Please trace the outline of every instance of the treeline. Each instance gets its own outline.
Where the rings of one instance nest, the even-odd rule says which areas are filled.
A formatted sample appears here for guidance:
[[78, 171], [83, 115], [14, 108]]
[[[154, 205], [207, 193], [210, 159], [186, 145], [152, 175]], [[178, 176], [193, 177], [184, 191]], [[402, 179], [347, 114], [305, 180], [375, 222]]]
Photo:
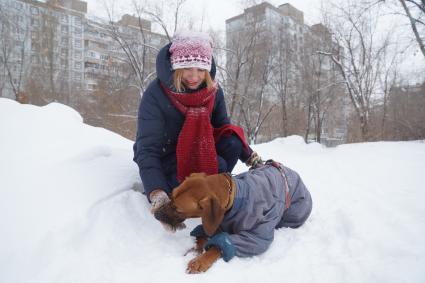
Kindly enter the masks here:
[[[313, 25], [295, 35], [287, 25], [265, 25], [263, 19], [254, 17], [235, 33], [228, 29], [226, 36], [214, 30], [208, 30], [214, 41], [214, 52], [218, 69], [217, 79], [225, 91], [229, 114], [233, 122], [243, 127], [251, 143], [265, 142], [279, 136], [300, 135], [307, 141], [317, 141], [329, 145], [352, 142], [384, 140], [402, 140], [425, 139], [425, 82], [410, 84], [412, 74], [402, 73], [405, 48], [418, 48], [417, 60], [425, 61], [424, 41], [425, 27], [422, 20], [425, 14], [423, 5], [418, 1], [388, 1], [346, 1], [342, 4], [330, 4], [323, 9], [323, 24]], [[114, 25], [114, 18], [110, 18], [107, 33], [126, 56], [124, 61], [119, 64], [109, 63], [107, 75], [96, 74], [97, 87], [88, 91], [82, 84], [70, 83], [70, 69], [57, 70], [52, 63], [54, 58], [57, 19], [47, 12], [43, 17], [42, 28], [34, 37], [38, 39], [39, 57], [30, 57], [23, 51], [31, 47], [25, 40], [31, 30], [16, 23], [16, 19], [10, 17], [5, 7], [1, 6], [0, 94], [5, 97], [6, 89], [11, 90], [18, 102], [42, 105], [55, 101], [69, 105], [80, 112], [88, 124], [104, 127], [131, 139], [135, 137], [137, 109], [141, 94], [154, 76], [152, 60], [157, 51], [146, 39], [146, 33], [141, 24], [132, 41]], [[160, 3], [144, 6], [134, 5], [134, 14], [140, 19], [148, 19], [162, 28], [168, 40], [175, 30], [183, 26], [197, 29], [190, 21], [183, 22], [181, 15], [184, 11], [185, 1], [177, 1], [168, 13], [174, 18], [168, 18]], [[407, 19], [412, 33], [411, 40], [397, 38], [394, 31], [381, 29], [382, 21], [391, 13], [396, 12]], [[107, 14], [114, 15], [112, 7]]]

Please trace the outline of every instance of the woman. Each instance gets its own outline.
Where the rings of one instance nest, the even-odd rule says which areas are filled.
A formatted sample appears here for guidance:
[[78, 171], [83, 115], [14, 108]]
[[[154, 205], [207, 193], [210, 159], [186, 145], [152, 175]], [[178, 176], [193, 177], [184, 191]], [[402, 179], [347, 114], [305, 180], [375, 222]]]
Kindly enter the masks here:
[[156, 211], [170, 201], [168, 196], [175, 187], [193, 172], [204, 172], [208, 174], [213, 174], [232, 171], [238, 159], [250, 166], [261, 161], [259, 157], [245, 142], [243, 131], [240, 127], [231, 125], [227, 114], [223, 91], [214, 80], [216, 69], [213, 57], [210, 37], [206, 34], [194, 32], [183, 32], [175, 35], [171, 43], [161, 49], [156, 59], [157, 78], [152, 81], [144, 93], [140, 105], [138, 115], [138, 127], [136, 141], [134, 145], [134, 160], [138, 165], [145, 192], [152, 205], [152, 212]]

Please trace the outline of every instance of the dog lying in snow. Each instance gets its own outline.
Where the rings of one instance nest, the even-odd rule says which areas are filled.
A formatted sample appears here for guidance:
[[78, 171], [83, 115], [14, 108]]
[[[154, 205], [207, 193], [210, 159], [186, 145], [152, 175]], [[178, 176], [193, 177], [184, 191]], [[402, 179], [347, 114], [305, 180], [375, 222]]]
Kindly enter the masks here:
[[181, 223], [186, 219], [201, 217], [202, 225], [197, 226], [189, 235], [196, 237], [196, 246], [190, 250], [199, 254], [188, 263], [187, 272], [192, 273], [205, 272], [215, 261], [221, 257], [227, 262], [235, 256], [244, 257], [257, 255], [267, 250], [274, 237], [274, 229], [284, 227], [297, 228], [303, 224], [310, 215], [312, 208], [312, 200], [309, 192], [296, 172], [271, 160], [263, 166], [235, 176], [224, 173], [208, 176], [203, 173], [193, 173], [172, 192], [172, 199], [169, 205], [155, 213], [155, 217], [159, 220], [175, 226]]

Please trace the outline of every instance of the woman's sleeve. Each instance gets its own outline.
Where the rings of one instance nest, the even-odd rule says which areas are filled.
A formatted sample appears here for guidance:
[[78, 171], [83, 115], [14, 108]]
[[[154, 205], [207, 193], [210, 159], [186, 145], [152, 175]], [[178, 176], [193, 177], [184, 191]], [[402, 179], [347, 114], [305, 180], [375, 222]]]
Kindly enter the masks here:
[[[227, 125], [231, 124], [230, 119], [228, 116], [223, 91], [219, 85], [219, 88], [216, 95], [216, 102], [212, 117], [212, 124], [215, 129], [217, 129], [221, 128], [225, 125]], [[253, 151], [246, 141], [244, 137], [242, 141], [244, 145], [241, 153], [239, 157], [239, 158], [242, 162], [246, 162], [250, 157], [252, 155]], [[242, 127], [240, 131], [243, 131]]]
[[134, 152], [134, 156], [133, 160], [137, 163], [145, 192], [149, 199], [149, 193], [155, 189], [161, 188], [169, 194], [170, 190], [161, 163], [161, 155], [164, 144], [164, 140], [163, 136], [164, 132], [165, 122], [162, 112], [154, 95], [148, 89], [143, 96], [139, 107], [138, 118], [138, 124], [136, 141], [133, 147]]
[[212, 115], [212, 124], [214, 128], [219, 128], [223, 126], [223, 125], [230, 124], [230, 119], [228, 116], [227, 112], [226, 105], [222, 88], [219, 85], [216, 96], [216, 101], [214, 109]]

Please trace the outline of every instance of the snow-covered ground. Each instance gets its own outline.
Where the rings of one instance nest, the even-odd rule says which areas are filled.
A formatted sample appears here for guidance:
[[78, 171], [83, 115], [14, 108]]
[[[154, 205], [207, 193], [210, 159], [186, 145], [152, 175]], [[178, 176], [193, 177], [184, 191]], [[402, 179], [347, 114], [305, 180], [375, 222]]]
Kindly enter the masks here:
[[[279, 139], [253, 147], [266, 159], [273, 158], [298, 171], [311, 192], [314, 202], [312, 214], [304, 226], [298, 229], [280, 229], [275, 232], [275, 240], [267, 252], [252, 258], [235, 258], [227, 263], [220, 259], [206, 274], [190, 275], [185, 273], [185, 267], [191, 256], [182, 255], [194, 244], [188, 233], [200, 220], [189, 221], [188, 229], [172, 234], [165, 231], [149, 212], [149, 205], [145, 197], [137, 191], [141, 186], [137, 167], [132, 160], [132, 141], [104, 129], [86, 125], [79, 114], [69, 107], [55, 103], [42, 107], [23, 105], [7, 99], [0, 99], [0, 283], [33, 282], [258, 282], [425, 282], [425, 177], [425, 145], [424, 141], [408, 142], [382, 142], [344, 145], [334, 148], [325, 148], [318, 144], [306, 144], [297, 136]], [[244, 165], [238, 163], [235, 173], [247, 170]]]

